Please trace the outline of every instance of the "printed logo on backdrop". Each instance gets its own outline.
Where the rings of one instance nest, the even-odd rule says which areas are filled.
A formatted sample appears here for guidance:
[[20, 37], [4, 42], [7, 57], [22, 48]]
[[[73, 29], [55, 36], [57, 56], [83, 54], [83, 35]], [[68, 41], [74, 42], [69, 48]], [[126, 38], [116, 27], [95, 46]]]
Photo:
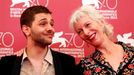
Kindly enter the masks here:
[[27, 8], [34, 5], [42, 5], [47, 7], [49, 2], [49, 0], [11, 0], [10, 11], [10, 17], [13, 18], [20, 17], [21, 13]]
[[78, 34], [70, 33], [65, 33], [62, 31], [58, 32], [55, 32], [54, 37], [53, 37], [51, 46], [54, 50], [62, 52], [68, 54], [72, 55], [72, 56], [80, 58], [84, 56], [84, 50], [83, 45], [84, 47], [84, 41], [80, 40], [79, 39], [77, 35]]
[[132, 32], [128, 33], [124, 33], [123, 35], [119, 34], [117, 36], [117, 40], [125, 43], [129, 45], [134, 46], [134, 38], [132, 38]]
[[10, 32], [0, 32], [0, 57], [5, 56], [12, 55], [13, 53], [13, 49], [14, 39], [14, 35]]
[[[117, 12], [117, 10], [116, 9], [118, 4], [117, 0], [82, 0], [82, 5], [92, 5], [97, 9], [98, 9], [100, 13], [104, 15], [105, 19], [118, 19], [117, 15], [118, 17]], [[111, 1], [112, 1], [112, 2], [111, 3]]]

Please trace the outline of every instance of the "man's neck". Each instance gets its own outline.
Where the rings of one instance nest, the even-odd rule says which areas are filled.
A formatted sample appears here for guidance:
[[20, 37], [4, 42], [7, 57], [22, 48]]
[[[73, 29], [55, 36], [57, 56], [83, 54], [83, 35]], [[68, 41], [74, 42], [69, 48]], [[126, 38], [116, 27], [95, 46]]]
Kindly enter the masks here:
[[38, 46], [27, 46], [27, 48], [26, 52], [29, 58], [38, 59], [39, 60], [43, 60], [46, 55], [48, 51], [48, 47], [47, 46], [43, 48]]

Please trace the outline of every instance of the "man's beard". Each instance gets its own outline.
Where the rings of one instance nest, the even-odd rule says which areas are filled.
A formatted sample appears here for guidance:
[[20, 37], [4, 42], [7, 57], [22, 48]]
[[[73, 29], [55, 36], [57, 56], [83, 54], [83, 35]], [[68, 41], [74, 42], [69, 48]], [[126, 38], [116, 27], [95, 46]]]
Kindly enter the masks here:
[[49, 42], [46, 40], [41, 38], [32, 39], [35, 41], [35, 45], [37, 45], [41, 47], [45, 47], [51, 44], [53, 42]]
[[45, 47], [51, 44], [53, 42], [51, 41], [46, 39], [36, 33], [32, 31], [32, 35], [31, 35], [33, 42], [34, 40], [35, 45], [39, 46], [44, 48]]

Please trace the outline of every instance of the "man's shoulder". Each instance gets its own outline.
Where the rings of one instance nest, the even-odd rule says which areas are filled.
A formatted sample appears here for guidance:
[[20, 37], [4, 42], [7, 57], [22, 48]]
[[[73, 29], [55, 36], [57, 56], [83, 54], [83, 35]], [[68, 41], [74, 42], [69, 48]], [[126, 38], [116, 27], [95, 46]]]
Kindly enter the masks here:
[[52, 50], [51, 49], [52, 55], [56, 56], [55, 55], [60, 57], [61, 58], [67, 58], [74, 59], [74, 57], [68, 54], [67, 54], [60, 52]]
[[21, 57], [22, 57], [24, 49], [24, 48], [20, 50], [16, 52], [15, 52], [11, 55], [0, 57], [0, 61], [8, 61], [17, 59]]
[[10, 62], [12, 61], [12, 62], [18, 58], [20, 56], [12, 55], [11, 56], [7, 56], [3, 57], [0, 58], [0, 63], [5, 62], [3, 63]]
[[13, 55], [9, 56], [1, 57], [0, 62], [0, 70], [7, 69], [7, 68], [11, 69], [14, 64], [14, 63], [16, 60], [17, 56], [16, 55]]

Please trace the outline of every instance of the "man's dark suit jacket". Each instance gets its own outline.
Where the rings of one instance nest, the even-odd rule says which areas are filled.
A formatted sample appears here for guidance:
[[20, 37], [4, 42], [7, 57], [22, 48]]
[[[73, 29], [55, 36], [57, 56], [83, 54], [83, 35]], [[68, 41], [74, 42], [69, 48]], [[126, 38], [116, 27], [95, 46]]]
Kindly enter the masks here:
[[[75, 63], [75, 61], [73, 57], [69, 55], [61, 53], [51, 50], [53, 58], [55, 70], [55, 75], [77, 75], [76, 72], [77, 74]], [[21, 64], [22, 58], [23, 55], [19, 56], [20, 57], [16, 56], [9, 56], [3, 57], [0, 61], [0, 75], [20, 75]]]

